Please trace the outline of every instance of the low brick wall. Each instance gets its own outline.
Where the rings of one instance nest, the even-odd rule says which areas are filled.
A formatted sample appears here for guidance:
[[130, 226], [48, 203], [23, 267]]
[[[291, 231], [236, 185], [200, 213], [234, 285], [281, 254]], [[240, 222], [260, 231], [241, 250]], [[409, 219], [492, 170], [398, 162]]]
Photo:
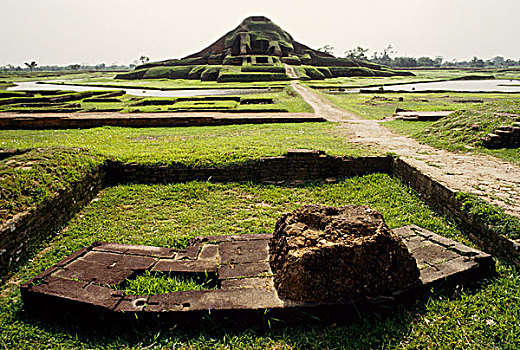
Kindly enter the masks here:
[[131, 114], [118, 114], [112, 117], [100, 116], [88, 116], [88, 114], [84, 114], [80, 117], [70, 116], [24, 116], [6, 115], [0, 116], [0, 129], [65, 129], [90, 128], [106, 126], [131, 127], [178, 127], [201, 126], [215, 126], [241, 124], [293, 123], [316, 122], [325, 122], [324, 118], [312, 116], [290, 117], [261, 117], [233, 116], [218, 118], [220, 117], [180, 116], [171, 117], [163, 116], [134, 116]]
[[491, 230], [487, 224], [463, 212], [462, 207], [463, 203], [456, 198], [457, 192], [436, 181], [424, 174], [418, 169], [407, 163], [401, 159], [395, 159], [392, 165], [392, 175], [398, 178], [403, 182], [413, 188], [419, 195], [422, 200], [439, 212], [453, 218], [472, 239], [477, 242], [482, 249], [498, 257], [504, 258], [509, 260], [520, 267], [520, 242], [513, 241], [502, 235], [498, 235]]
[[36, 244], [52, 235], [63, 226], [105, 186], [106, 171], [105, 167], [101, 167], [90, 174], [85, 174], [82, 179], [73, 184], [73, 187], [69, 190], [58, 193], [55, 197], [44, 202], [36, 208], [17, 215], [0, 226], [0, 281], [7, 272], [18, 264]]
[[181, 165], [163, 166], [115, 163], [108, 164], [108, 181], [113, 184], [130, 182], [135, 183], [159, 183], [195, 181], [236, 182], [247, 181], [258, 182], [303, 181], [356, 176], [377, 172], [390, 173], [393, 157], [370, 157], [348, 158], [328, 156], [318, 151], [298, 150], [289, 150], [286, 156], [265, 158], [245, 164], [223, 168], [192, 168]]
[[265, 158], [242, 165], [223, 168], [192, 168], [181, 165], [155, 166], [109, 162], [76, 183], [71, 190], [63, 192], [33, 210], [14, 217], [0, 228], [0, 280], [6, 272], [20, 261], [34, 243], [46, 238], [68, 222], [70, 218], [93, 198], [104, 186], [122, 183], [165, 183], [194, 181], [235, 182], [247, 181], [258, 182], [285, 182], [319, 180], [348, 177], [378, 172], [393, 175], [412, 187], [419, 195], [421, 199], [438, 211], [455, 219], [471, 237], [486, 251], [500, 257], [506, 258], [520, 266], [520, 252], [519, 245], [503, 236], [493, 233], [485, 224], [465, 214], [462, 210], [462, 203], [456, 199], [456, 192], [437, 182], [403, 160], [390, 157], [370, 157], [348, 158], [326, 155], [322, 152], [306, 150], [289, 150], [286, 156]]

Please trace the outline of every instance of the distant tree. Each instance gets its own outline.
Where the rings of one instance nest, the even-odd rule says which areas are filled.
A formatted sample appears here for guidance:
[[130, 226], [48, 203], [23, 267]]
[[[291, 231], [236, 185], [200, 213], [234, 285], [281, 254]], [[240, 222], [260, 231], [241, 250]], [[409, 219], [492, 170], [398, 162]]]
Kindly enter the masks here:
[[363, 60], [367, 60], [367, 58], [366, 54], [369, 50], [369, 49], [358, 46], [357, 48], [345, 51], [346, 58], [353, 59]]
[[141, 55], [141, 58], [140, 56], [139, 61], [141, 61], [141, 64], [145, 64], [150, 61], [149, 57], [145, 56], [146, 55]]
[[504, 65], [505, 61], [504, 57], [499, 56], [495, 56], [491, 61], [492, 65], [499, 67], [503, 65]]
[[73, 65], [69, 65], [69, 68], [73, 70], [79, 70], [81, 66], [80, 64], [71, 64]]
[[415, 58], [413, 57], [395, 57], [392, 61], [392, 66], [397, 67], [415, 67], [417, 66], [417, 62]]
[[391, 65], [392, 60], [391, 55], [395, 54], [397, 52], [393, 50], [393, 48], [391, 44], [390, 44], [385, 48], [384, 48], [380, 55], [377, 55], [377, 52], [375, 52], [373, 57], [374, 57], [376, 62], [382, 64], [387, 65]]
[[333, 46], [329, 45], [325, 45], [322, 47], [318, 48], [318, 51], [324, 52], [325, 53], [330, 54], [332, 55], [335, 48]]
[[34, 61], [33, 61], [29, 63], [26, 62], [24, 63], [29, 69], [31, 73], [38, 64]]
[[434, 64], [436, 67], [440, 67], [442, 65], [444, 58], [441, 56], [436, 56], [434, 60]]
[[474, 56], [470, 64], [472, 67], [484, 67], [484, 65], [485, 65], [483, 60], [478, 58], [479, 57]]
[[417, 60], [417, 65], [421, 67], [431, 67], [435, 65], [435, 64], [434, 60], [429, 57], [419, 57]]

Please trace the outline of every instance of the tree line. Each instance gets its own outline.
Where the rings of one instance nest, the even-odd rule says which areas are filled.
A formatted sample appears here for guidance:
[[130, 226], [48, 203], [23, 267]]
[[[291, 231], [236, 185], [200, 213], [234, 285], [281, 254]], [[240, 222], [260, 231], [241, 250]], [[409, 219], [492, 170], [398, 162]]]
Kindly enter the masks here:
[[[355, 48], [345, 51], [344, 56], [346, 58], [363, 60], [392, 67], [404, 67], [408, 68], [423, 67], [465, 67], [482, 68], [486, 67], [493, 68], [504, 68], [516, 66], [520, 66], [520, 60], [515, 60], [498, 56], [486, 60], [478, 57], [474, 56], [472, 60], [466, 61], [464, 60], [460, 61], [456, 60], [446, 61], [442, 56], [428, 57], [427, 56], [421, 57], [397, 56], [393, 46], [389, 45], [379, 52], [375, 50], [372, 55], [368, 56], [369, 49], [359, 46]], [[335, 49], [330, 45], [326, 45], [317, 50], [330, 53]]]

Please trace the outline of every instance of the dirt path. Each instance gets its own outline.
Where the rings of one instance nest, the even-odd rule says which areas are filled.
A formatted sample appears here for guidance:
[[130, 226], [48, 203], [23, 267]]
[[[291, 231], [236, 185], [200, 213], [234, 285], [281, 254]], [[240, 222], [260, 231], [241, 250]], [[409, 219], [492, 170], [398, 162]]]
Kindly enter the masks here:
[[434, 148], [430, 146], [421, 144], [414, 139], [396, 134], [381, 125], [379, 121], [365, 120], [353, 113], [335, 106], [327, 99], [310, 89], [293, 82], [293, 86], [314, 109], [316, 115], [321, 116], [330, 121], [341, 122], [340, 128], [345, 128], [356, 136], [348, 140], [355, 143], [370, 144], [374, 145], [385, 152], [393, 152], [441, 183], [454, 190], [474, 193], [503, 208], [510, 214], [520, 217], [520, 167], [511, 164], [490, 156], [465, 153], [456, 153]]

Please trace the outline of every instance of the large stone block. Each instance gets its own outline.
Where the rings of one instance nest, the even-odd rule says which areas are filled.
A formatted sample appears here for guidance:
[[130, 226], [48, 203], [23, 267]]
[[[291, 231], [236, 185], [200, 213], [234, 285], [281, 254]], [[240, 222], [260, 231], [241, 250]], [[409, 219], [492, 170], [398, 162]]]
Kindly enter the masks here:
[[340, 300], [365, 296], [386, 295], [418, 282], [420, 274], [415, 260], [399, 237], [391, 232], [380, 213], [365, 206], [326, 207], [315, 205], [309, 205], [283, 216], [277, 222], [270, 245], [270, 264], [274, 277], [274, 281], [280, 297], [297, 301]]

